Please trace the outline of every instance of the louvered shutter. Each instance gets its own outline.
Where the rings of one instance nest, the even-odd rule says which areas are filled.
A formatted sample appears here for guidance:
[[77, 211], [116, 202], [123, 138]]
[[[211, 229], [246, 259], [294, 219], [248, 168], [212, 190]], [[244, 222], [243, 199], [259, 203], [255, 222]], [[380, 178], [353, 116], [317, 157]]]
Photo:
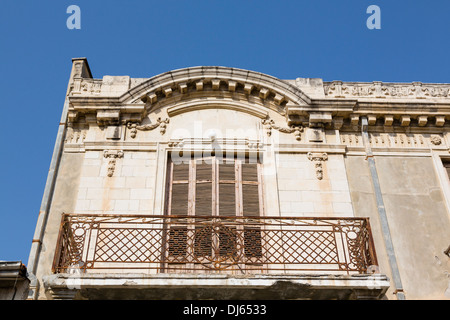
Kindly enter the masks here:
[[243, 216], [259, 216], [260, 214], [259, 201], [260, 203], [259, 195], [258, 172], [258, 168], [256, 163], [242, 163], [242, 188]]
[[172, 215], [188, 215], [189, 178], [189, 164], [176, 164], [172, 163], [172, 181], [171, 186], [170, 213]]
[[212, 179], [212, 165], [210, 161], [198, 160], [195, 167], [196, 168], [195, 187], [195, 216], [211, 216], [213, 212], [212, 202], [213, 198]]
[[[260, 200], [258, 168], [257, 163], [242, 163], [242, 190], [243, 216], [250, 217], [256, 217], [260, 216]], [[244, 253], [247, 258], [256, 258], [262, 256], [261, 229], [254, 227], [253, 228], [244, 228]]]
[[[194, 211], [196, 216], [212, 216], [213, 212], [213, 172], [212, 159], [195, 160], [195, 207]], [[204, 256], [210, 256], [212, 248], [212, 234], [210, 228], [206, 226], [196, 226], [195, 229], [194, 248], [194, 252], [197, 257]]]
[[[169, 179], [169, 207], [168, 214], [173, 215], [192, 215], [198, 217], [218, 215], [223, 217], [234, 216], [257, 217], [261, 215], [261, 185], [258, 164], [235, 159], [231, 161], [220, 163], [211, 158], [199, 160], [192, 159], [189, 163], [177, 164], [171, 163], [171, 175]], [[238, 246], [243, 250], [246, 257], [253, 258], [262, 257], [261, 230], [255, 227], [243, 229], [224, 225], [217, 231], [213, 231], [209, 226], [198, 226], [194, 229], [182, 226], [172, 226], [169, 232], [169, 256], [187, 256], [188, 237], [193, 240], [193, 252], [196, 257], [203, 257], [213, 255], [212, 244], [218, 241], [219, 247], [219, 255], [229, 258], [237, 253]], [[238, 238], [243, 239], [244, 243], [238, 244]]]
[[219, 193], [218, 197], [219, 207], [219, 216], [236, 216], [236, 196], [237, 198], [236, 189], [236, 170], [234, 161], [231, 163], [227, 163], [219, 164], [219, 176], [218, 185]]

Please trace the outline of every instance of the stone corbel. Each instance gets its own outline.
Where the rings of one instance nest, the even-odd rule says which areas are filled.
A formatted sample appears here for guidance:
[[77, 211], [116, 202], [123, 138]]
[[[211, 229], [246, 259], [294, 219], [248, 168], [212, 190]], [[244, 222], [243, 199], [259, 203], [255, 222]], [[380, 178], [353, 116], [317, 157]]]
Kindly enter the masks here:
[[275, 124], [274, 120], [270, 119], [262, 119], [262, 124], [266, 126], [267, 134], [270, 137], [272, 133], [272, 129], [278, 130], [280, 132], [289, 134], [293, 132], [297, 141], [301, 141], [301, 134], [304, 130], [303, 126], [298, 126], [282, 127], [275, 125]]
[[323, 127], [332, 123], [332, 117], [331, 113], [325, 112], [323, 113], [310, 113], [309, 118], [309, 126], [312, 127]]
[[445, 116], [437, 116], [435, 117], [436, 121], [436, 126], [440, 127], [444, 126], [445, 122]]
[[137, 130], [146, 131], [150, 131], [155, 129], [159, 127], [160, 128], [160, 132], [163, 136], [165, 133], [167, 128], [167, 124], [170, 122], [169, 118], [165, 118], [165, 119], [158, 118], [154, 124], [146, 125], [138, 125], [137, 123], [133, 122], [129, 122], [127, 123], [127, 127], [130, 131], [130, 137], [134, 139], [136, 137], [137, 131]]
[[394, 119], [393, 115], [385, 115], [384, 118], [384, 126], [392, 126], [394, 121]]
[[99, 126], [116, 125], [119, 123], [120, 117], [120, 110], [98, 110], [97, 113], [97, 122]]
[[77, 119], [79, 115], [79, 112], [75, 111], [69, 111], [68, 114], [68, 122], [71, 123], [76, 122]]
[[308, 152], [307, 156], [310, 161], [313, 161], [316, 169], [316, 176], [318, 180], [322, 180], [323, 178], [323, 162], [327, 160], [329, 158], [328, 157], [327, 153], [316, 153]]
[[108, 174], [107, 172], [108, 177], [112, 177], [115, 171], [116, 159], [123, 158], [124, 153], [120, 150], [105, 150], [104, 153], [104, 158], [109, 159], [108, 168]]

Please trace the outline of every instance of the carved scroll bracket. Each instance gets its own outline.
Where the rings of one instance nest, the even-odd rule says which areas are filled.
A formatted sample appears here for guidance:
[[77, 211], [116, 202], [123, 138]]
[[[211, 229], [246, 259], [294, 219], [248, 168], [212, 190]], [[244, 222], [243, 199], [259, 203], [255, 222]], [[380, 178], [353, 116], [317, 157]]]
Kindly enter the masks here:
[[279, 127], [281, 126], [275, 125], [275, 124], [274, 120], [270, 119], [262, 119], [262, 124], [266, 126], [267, 133], [268, 137], [272, 135], [272, 129], [278, 130], [280, 132], [289, 134], [293, 132], [297, 141], [301, 141], [301, 134], [304, 130], [305, 129], [301, 126]]
[[124, 153], [120, 150], [105, 150], [104, 153], [104, 158], [109, 159], [108, 168], [108, 174], [107, 172], [108, 177], [112, 177], [115, 171], [116, 159], [123, 158]]
[[170, 122], [169, 118], [165, 118], [165, 119], [158, 118], [154, 124], [146, 125], [139, 125], [138, 123], [132, 122], [128, 122], [127, 124], [127, 128], [130, 129], [130, 137], [134, 139], [136, 137], [137, 131], [137, 130], [144, 131], [150, 131], [155, 129], [159, 127], [161, 135], [165, 134], [167, 128], [167, 124]]
[[316, 153], [308, 152], [307, 156], [309, 160], [314, 162], [316, 170], [316, 175], [317, 179], [322, 180], [323, 178], [323, 162], [329, 159], [327, 153]]

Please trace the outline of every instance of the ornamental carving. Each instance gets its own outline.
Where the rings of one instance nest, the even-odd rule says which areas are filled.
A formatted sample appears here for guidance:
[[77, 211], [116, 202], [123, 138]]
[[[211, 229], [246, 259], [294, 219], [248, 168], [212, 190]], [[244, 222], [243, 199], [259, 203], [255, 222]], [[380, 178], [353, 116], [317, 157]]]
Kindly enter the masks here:
[[80, 91], [81, 93], [90, 94], [100, 94], [102, 85], [102, 80], [94, 79], [82, 79], [80, 86]]
[[165, 118], [165, 119], [158, 118], [154, 124], [144, 125], [138, 125], [137, 123], [133, 122], [129, 122], [127, 123], [127, 127], [130, 131], [130, 137], [134, 139], [136, 137], [137, 131], [137, 130], [144, 131], [150, 131], [155, 129], [159, 127], [161, 135], [165, 134], [167, 128], [167, 124], [170, 122], [169, 118]]
[[68, 124], [67, 133], [65, 138], [65, 142], [69, 144], [80, 144], [84, 143], [85, 137], [86, 139], [87, 128], [83, 127], [73, 127], [73, 125], [72, 124]]
[[387, 98], [420, 98], [424, 99], [432, 97], [433, 98], [450, 98], [450, 86], [446, 86], [433, 84], [429, 84], [425, 85], [419, 82], [415, 82], [407, 85], [401, 84], [394, 84], [378, 82], [368, 83], [345, 83], [341, 81], [334, 81], [324, 85], [325, 93], [327, 95], [338, 97], [353, 96], [364, 97]]
[[323, 178], [323, 162], [327, 160], [329, 158], [328, 157], [327, 153], [316, 153], [308, 152], [307, 156], [309, 160], [314, 162], [315, 167], [316, 171], [316, 176], [318, 180], [322, 180]]
[[435, 145], [440, 145], [442, 142], [441, 138], [437, 135], [432, 135], [430, 139], [431, 143]]
[[116, 159], [123, 158], [124, 153], [120, 150], [105, 150], [104, 153], [104, 158], [109, 159], [108, 165], [107, 172], [108, 177], [112, 177], [115, 171]]
[[280, 132], [289, 134], [293, 132], [297, 141], [301, 141], [301, 134], [304, 130], [305, 129], [301, 126], [279, 127], [281, 126], [275, 125], [275, 124], [274, 120], [270, 119], [262, 119], [262, 124], [266, 126], [266, 132], [268, 136], [272, 136], [272, 130], [274, 129]]

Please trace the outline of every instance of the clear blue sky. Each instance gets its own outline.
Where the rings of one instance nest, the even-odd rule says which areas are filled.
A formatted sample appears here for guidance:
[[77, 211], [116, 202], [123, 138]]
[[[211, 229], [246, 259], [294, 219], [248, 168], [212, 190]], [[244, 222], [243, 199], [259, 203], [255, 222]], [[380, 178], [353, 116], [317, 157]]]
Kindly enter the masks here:
[[[288, 1], [248, 0], [183, 0], [173, 1], [129, 0], [125, 1], [43, 0], [2, 0], [0, 7], [0, 60], [1, 66], [0, 89], [1, 96], [0, 157], [0, 260], [21, 260], [27, 262], [55, 140], [73, 57], [87, 57], [94, 77], [101, 78], [105, 75], [128, 75], [132, 77], [150, 77], [173, 69], [203, 65], [216, 65], [248, 69], [268, 74], [283, 79], [294, 79], [298, 77], [319, 77], [325, 80], [419, 82], [450, 83], [450, 0], [327, 0], [292, 0]], [[381, 30], [370, 30], [366, 27], [367, 7], [374, 4], [381, 8]], [[81, 8], [81, 30], [70, 30], [66, 27], [67, 7], [73, 4]]]

